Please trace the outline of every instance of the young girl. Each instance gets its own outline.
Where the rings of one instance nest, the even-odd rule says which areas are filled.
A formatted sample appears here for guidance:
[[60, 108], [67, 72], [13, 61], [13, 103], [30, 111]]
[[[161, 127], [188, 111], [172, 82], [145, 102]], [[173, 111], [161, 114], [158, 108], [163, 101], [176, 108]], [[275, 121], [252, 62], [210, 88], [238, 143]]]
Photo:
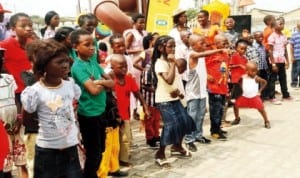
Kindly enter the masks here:
[[0, 178], [4, 178], [3, 167], [4, 169], [4, 161], [9, 151], [9, 145], [8, 136], [4, 127], [4, 124], [1, 118], [0, 119], [0, 138], [1, 142], [0, 153]]
[[[235, 47], [236, 49], [236, 53], [233, 54], [229, 65], [231, 74], [231, 98], [233, 102], [241, 93], [240, 88], [238, 83], [242, 75], [245, 74], [246, 70], [246, 65], [248, 61], [245, 55], [247, 47], [248, 44], [246, 40], [238, 40]], [[237, 120], [235, 120], [230, 124], [234, 125], [239, 123], [234, 122]]]
[[[239, 113], [239, 108], [253, 108], [257, 109], [262, 116], [264, 120], [265, 126], [267, 129], [271, 128], [270, 123], [267, 117], [266, 111], [265, 111], [263, 103], [260, 97], [260, 95], [263, 90], [266, 86], [267, 84], [266, 80], [262, 79], [261, 77], [257, 76], [257, 64], [254, 62], [248, 62], [246, 65], [246, 74], [242, 76], [239, 83], [240, 83], [243, 92], [242, 96], [238, 97], [234, 106], [235, 123], [239, 124], [240, 120]], [[259, 87], [260, 84], [260, 89]]]
[[140, 86], [141, 84], [140, 90], [148, 106], [151, 113], [151, 116], [147, 118], [144, 115], [144, 118], [141, 118], [141, 121], [144, 122], [145, 128], [145, 132], [146, 142], [149, 146], [154, 147], [156, 147], [158, 142], [160, 141], [159, 131], [160, 127], [160, 113], [156, 105], [155, 104], [155, 86], [153, 86], [153, 73], [151, 69], [151, 60], [153, 51], [153, 47], [156, 40], [159, 36], [159, 34], [154, 32], [155, 33], [148, 33], [148, 34], [143, 40], [143, 46], [145, 50], [145, 51], [141, 52], [137, 57], [135, 57], [133, 62], [134, 67], [142, 72]]
[[70, 39], [70, 35], [72, 31], [73, 33], [74, 29], [75, 28], [69, 27], [62, 27], [60, 28], [55, 32], [54, 39], [55, 40], [58, 42], [62, 43], [69, 51], [69, 55], [73, 60], [74, 62], [74, 57], [75, 59], [77, 55], [76, 54], [74, 50], [72, 50], [72, 45]]
[[106, 123], [105, 119], [106, 97], [105, 88], [111, 88], [114, 86], [114, 82], [110, 78], [97, 63], [97, 59], [93, 57], [95, 50], [94, 41], [92, 35], [88, 31], [81, 29], [71, 32], [71, 42], [78, 56], [71, 68], [71, 74], [75, 81], [80, 87], [82, 91], [82, 94], [79, 99], [78, 114], [78, 119], [82, 136], [83, 144], [86, 150], [86, 160], [84, 168], [84, 177], [97, 178], [96, 173], [99, 167], [102, 157], [102, 152], [104, 151], [105, 139], [105, 133]]
[[192, 124], [191, 118], [189, 118], [183, 106], [180, 101], [184, 96], [181, 91], [183, 91], [183, 84], [181, 83], [181, 79], [177, 70], [174, 56], [175, 50], [175, 43], [174, 39], [168, 36], [160, 36], [156, 41], [154, 48], [152, 59], [152, 66], [155, 72], [156, 84], [155, 101], [161, 113], [162, 119], [164, 124], [160, 142], [160, 149], [156, 152], [155, 157], [157, 163], [162, 166], [170, 166], [166, 159], [165, 150], [166, 146], [173, 145], [171, 149], [172, 154], [176, 153], [184, 157], [191, 157], [191, 153], [185, 150], [182, 146], [183, 137], [187, 134], [190, 134], [192, 130], [189, 126], [193, 125]]
[[66, 48], [60, 44], [52, 40], [50, 41], [43, 41], [37, 40], [29, 44], [39, 48], [37, 49], [34, 54], [33, 66], [35, 74], [42, 76], [35, 84], [26, 88], [22, 93], [22, 101], [24, 112], [23, 116], [25, 117], [36, 111], [38, 116], [39, 125], [38, 136], [36, 142], [34, 166], [34, 177], [56, 177], [81, 178], [82, 174], [77, 152], [78, 136], [78, 130], [75, 122], [75, 118], [72, 103], [74, 99], [78, 99], [81, 93], [79, 88], [74, 82], [62, 80], [62, 78], [68, 69], [69, 63], [69, 59]]
[[44, 18], [44, 19], [46, 26], [40, 30], [41, 32], [41, 36], [42, 34], [43, 39], [46, 39], [54, 37], [55, 33], [55, 28], [59, 25], [60, 21], [60, 18], [57, 12], [53, 11], [48, 11], [50, 12], [47, 12]]

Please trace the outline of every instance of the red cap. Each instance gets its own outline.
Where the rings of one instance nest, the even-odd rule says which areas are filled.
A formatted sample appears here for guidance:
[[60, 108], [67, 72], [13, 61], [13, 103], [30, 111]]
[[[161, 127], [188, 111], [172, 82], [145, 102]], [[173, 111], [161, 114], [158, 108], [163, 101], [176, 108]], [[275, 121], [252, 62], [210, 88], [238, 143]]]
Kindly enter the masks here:
[[11, 13], [11, 11], [4, 9], [3, 8], [2, 4], [0, 2], [0, 13]]

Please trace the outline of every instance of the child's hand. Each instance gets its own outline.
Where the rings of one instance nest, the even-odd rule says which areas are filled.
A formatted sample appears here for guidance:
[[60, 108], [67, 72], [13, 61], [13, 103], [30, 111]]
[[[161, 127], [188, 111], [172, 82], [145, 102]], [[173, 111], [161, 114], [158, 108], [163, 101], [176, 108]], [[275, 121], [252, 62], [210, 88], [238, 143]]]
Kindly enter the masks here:
[[286, 62], [285, 65], [285, 69], [288, 69], [289, 67], [289, 62]]
[[144, 107], [144, 113], [146, 117], [144, 118], [150, 118], [151, 116], [151, 114], [148, 108], [149, 107]]
[[14, 127], [12, 129], [12, 134], [16, 134], [19, 133], [22, 123], [23, 122], [19, 119], [17, 119], [15, 125], [14, 123]]
[[174, 98], [178, 98], [176, 97], [180, 96], [180, 92], [179, 89], [175, 89], [177, 90], [173, 90], [170, 94], [171, 97]]
[[214, 82], [215, 80], [211, 75], [207, 75], [207, 80], [210, 82]]
[[261, 93], [259, 92], [258, 91], [257, 96], [261, 96]]
[[173, 54], [168, 54], [167, 58], [169, 62], [175, 62], [175, 55]]
[[276, 73], [278, 72], [278, 68], [277, 65], [273, 65], [272, 63], [272, 71]]

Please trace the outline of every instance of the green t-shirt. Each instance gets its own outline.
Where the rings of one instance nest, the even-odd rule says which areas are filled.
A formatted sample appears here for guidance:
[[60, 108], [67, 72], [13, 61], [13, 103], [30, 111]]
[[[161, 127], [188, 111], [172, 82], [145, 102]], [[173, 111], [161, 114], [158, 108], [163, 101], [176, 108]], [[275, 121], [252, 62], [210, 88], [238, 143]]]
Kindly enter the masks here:
[[98, 95], [93, 95], [91, 94], [85, 89], [84, 84], [88, 79], [93, 78], [96, 80], [101, 79], [104, 72], [102, 68], [98, 65], [98, 64], [94, 57], [87, 61], [82, 60], [77, 58], [74, 63], [71, 69], [71, 73], [76, 83], [80, 86], [82, 93], [79, 99], [79, 103], [78, 112], [81, 115], [89, 117], [101, 115], [105, 110], [106, 104], [106, 93], [103, 89]]

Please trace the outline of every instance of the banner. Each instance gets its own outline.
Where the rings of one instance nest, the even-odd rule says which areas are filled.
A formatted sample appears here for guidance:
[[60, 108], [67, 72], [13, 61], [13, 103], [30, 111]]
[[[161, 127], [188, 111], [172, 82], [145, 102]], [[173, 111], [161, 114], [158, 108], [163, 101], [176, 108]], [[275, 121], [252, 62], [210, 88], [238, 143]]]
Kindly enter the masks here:
[[147, 20], [146, 25], [146, 30], [149, 32], [157, 32], [161, 35], [165, 35], [169, 33], [169, 32], [173, 27], [173, 20], [172, 16], [173, 12], [177, 9], [179, 4], [179, 0], [148, 0]]

